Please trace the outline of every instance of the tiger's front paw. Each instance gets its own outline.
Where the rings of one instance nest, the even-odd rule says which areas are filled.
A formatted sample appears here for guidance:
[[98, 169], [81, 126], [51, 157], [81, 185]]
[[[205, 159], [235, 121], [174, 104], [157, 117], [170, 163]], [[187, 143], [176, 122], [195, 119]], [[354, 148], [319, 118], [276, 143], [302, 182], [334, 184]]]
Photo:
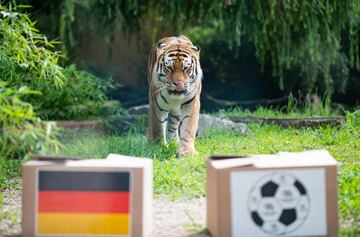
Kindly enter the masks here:
[[194, 145], [186, 145], [188, 146], [183, 145], [182, 147], [181, 145], [177, 153], [177, 157], [181, 157], [188, 156], [196, 154], [198, 154], [198, 153], [194, 147]]

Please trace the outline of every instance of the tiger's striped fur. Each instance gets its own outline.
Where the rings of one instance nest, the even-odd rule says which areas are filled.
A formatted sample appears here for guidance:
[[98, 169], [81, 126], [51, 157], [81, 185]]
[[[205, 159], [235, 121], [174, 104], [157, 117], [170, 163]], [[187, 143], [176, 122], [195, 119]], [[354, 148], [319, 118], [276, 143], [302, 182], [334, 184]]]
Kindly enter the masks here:
[[181, 156], [197, 153], [194, 146], [198, 123], [200, 107], [200, 97], [203, 75], [199, 60], [200, 48], [196, 46], [186, 37], [182, 35], [178, 37], [169, 37], [161, 39], [152, 50], [149, 58], [148, 69], [149, 97], [150, 110], [149, 111], [149, 122], [148, 137], [149, 141], [160, 140], [166, 144], [168, 138], [179, 143], [178, 155]]

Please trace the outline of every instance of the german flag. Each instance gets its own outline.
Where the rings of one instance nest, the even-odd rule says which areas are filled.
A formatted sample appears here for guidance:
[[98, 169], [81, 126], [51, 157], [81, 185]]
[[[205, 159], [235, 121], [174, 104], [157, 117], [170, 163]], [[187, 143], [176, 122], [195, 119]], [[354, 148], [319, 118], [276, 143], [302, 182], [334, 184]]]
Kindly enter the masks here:
[[117, 236], [127, 236], [130, 232], [130, 172], [102, 172], [68, 171], [40, 171], [39, 170], [38, 176], [37, 209], [36, 226], [37, 234], [42, 235], [95, 235], [104, 236], [108, 235]]

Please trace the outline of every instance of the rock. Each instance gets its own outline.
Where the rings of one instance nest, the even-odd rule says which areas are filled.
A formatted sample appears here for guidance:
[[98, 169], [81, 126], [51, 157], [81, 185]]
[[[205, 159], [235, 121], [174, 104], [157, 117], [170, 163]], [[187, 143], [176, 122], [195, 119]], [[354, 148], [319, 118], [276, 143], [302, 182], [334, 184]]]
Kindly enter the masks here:
[[[203, 137], [205, 136], [205, 132], [208, 133], [209, 131], [219, 129], [231, 131], [236, 131], [242, 133], [244, 133], [248, 131], [248, 130], [247, 126], [243, 123], [239, 123], [231, 121], [230, 119], [224, 116], [216, 116], [204, 114], [200, 114], [198, 131], [197, 134], [198, 136]], [[127, 110], [129, 114], [134, 116], [139, 115], [147, 115], [149, 110], [149, 106], [150, 105], [146, 104], [144, 105], [136, 106], [132, 107]]]
[[215, 116], [203, 114], [200, 114], [199, 120], [198, 131], [198, 136], [200, 137], [204, 137], [209, 131], [214, 130], [223, 130], [234, 131], [242, 133], [246, 133], [248, 130], [247, 126], [243, 123], [236, 123], [232, 121], [226, 117], [222, 116]]
[[149, 108], [149, 104], [144, 104], [146, 105], [141, 105], [128, 108], [128, 110], [127, 110], [130, 115], [139, 115], [148, 114]]

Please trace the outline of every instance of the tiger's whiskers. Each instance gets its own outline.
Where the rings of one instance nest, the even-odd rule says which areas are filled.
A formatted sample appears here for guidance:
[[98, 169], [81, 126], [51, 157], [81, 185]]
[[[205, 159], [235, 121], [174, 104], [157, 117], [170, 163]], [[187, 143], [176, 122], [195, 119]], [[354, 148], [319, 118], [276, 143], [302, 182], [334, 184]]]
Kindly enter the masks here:
[[155, 91], [154, 94], [156, 94], [167, 87], [168, 86], [164, 86], [160, 88]]

